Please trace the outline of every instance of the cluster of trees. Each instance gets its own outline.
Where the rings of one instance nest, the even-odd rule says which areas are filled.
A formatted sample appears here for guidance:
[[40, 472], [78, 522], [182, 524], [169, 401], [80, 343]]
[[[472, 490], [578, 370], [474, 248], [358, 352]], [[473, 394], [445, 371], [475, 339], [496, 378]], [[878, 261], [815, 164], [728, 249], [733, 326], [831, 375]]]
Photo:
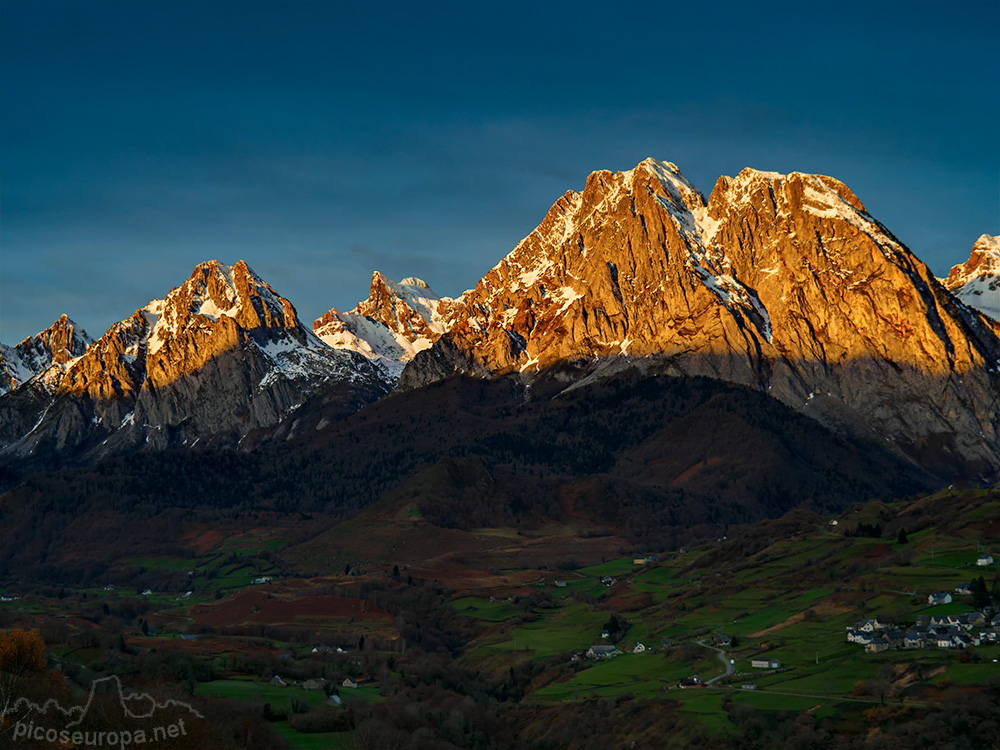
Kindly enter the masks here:
[[984, 576], [980, 576], [971, 581], [970, 587], [971, 591], [971, 603], [973, 608], [979, 610], [983, 610], [991, 606], [994, 602], [994, 593], [986, 582]]
[[[459, 528], [479, 525], [541, 522], [541, 518], [563, 518], [558, 496], [564, 487], [593, 483], [574, 512], [598, 525], [612, 526], [638, 546], [668, 546], [786, 511], [806, 501], [815, 509], [840, 509], [850, 500], [908, 494], [922, 487], [919, 478], [878, 448], [850, 444], [770, 398], [744, 388], [702, 378], [647, 377], [629, 373], [548, 399], [528, 396], [512, 379], [487, 382], [453, 379], [419, 391], [383, 399], [347, 419], [288, 444], [263, 446], [254, 451], [172, 451], [112, 459], [93, 467], [34, 475], [3, 496], [0, 511], [16, 544], [0, 549], [0, 575], [82, 582], [123, 554], [183, 555], [185, 530], [195, 525], [279, 524], [304, 517], [334, 522], [367, 507], [387, 491], [444, 460], [481, 468], [443, 479], [446, 491], [426, 499], [421, 508], [431, 523]], [[61, 554], [71, 543], [78, 554]]]
[[882, 538], [883, 530], [881, 524], [875, 523], [860, 522], [852, 529], [845, 531], [845, 536], [863, 537], [872, 538]]

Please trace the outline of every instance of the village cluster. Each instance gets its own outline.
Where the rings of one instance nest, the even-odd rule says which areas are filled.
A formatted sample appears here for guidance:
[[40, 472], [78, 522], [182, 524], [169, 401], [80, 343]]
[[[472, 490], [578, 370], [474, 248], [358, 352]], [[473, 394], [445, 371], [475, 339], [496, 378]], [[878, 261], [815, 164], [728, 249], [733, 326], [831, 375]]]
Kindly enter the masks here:
[[[287, 681], [276, 674], [268, 683], [270, 686], [283, 688], [290, 687], [298, 687], [306, 691], [323, 691], [328, 693], [328, 700], [331, 704], [340, 705], [344, 702], [338, 695], [329, 693], [336, 683], [329, 681], [324, 678], [316, 678], [310, 679], [300, 682], [296, 680]], [[354, 689], [358, 688], [359, 684], [357, 680], [348, 676], [339, 685], [339, 687]]]
[[[862, 619], [847, 629], [847, 641], [864, 646], [866, 652], [873, 653], [896, 649], [959, 649], [986, 644], [1000, 643], [1000, 611], [992, 610], [986, 612], [973, 610], [960, 614], [921, 615], [916, 618], [916, 623], [904, 631], [893, 622], [884, 618]], [[953, 603], [952, 594], [948, 592], [936, 592], [928, 595], [928, 605], [933, 606]], [[956, 586], [954, 594], [966, 596], [972, 594], [975, 587], [975, 582]], [[976, 560], [976, 566], [984, 567], [995, 563], [992, 555], [983, 552]]]
[[[988, 643], [1000, 643], [1000, 611], [991, 610], [984, 612], [975, 610], [959, 614], [935, 615], [918, 615], [915, 624], [903, 631], [895, 622], [880, 617], [861, 619], [847, 630], [847, 640], [864, 646], [867, 653], [875, 653], [902, 648], [966, 648]], [[928, 595], [927, 602], [930, 606], [952, 603], [952, 596], [947, 591]], [[955, 594], [969, 594], [972, 588], [968, 583], [955, 588]]]
[[897, 627], [895, 623], [881, 618], [863, 619], [847, 630], [847, 640], [864, 646], [866, 652], [873, 653], [894, 649], [938, 648], [945, 649], [965, 648], [990, 643], [1000, 643], [1000, 614], [989, 615], [980, 611], [972, 611], [961, 614], [918, 616], [916, 624], [904, 630]]
[[[341, 705], [343, 701], [336, 693], [338, 688], [344, 688], [355, 689], [359, 687], [359, 682], [351, 676], [347, 676], [339, 683], [321, 677], [309, 679], [304, 681], [292, 680], [286, 680], [275, 674], [269, 682], [269, 686], [282, 688], [291, 687], [296, 687], [306, 691], [322, 691], [328, 695], [328, 702], [337, 705]], [[355, 651], [351, 645], [340, 645], [336, 647], [324, 646], [317, 646], [312, 649], [312, 654], [346, 654]]]

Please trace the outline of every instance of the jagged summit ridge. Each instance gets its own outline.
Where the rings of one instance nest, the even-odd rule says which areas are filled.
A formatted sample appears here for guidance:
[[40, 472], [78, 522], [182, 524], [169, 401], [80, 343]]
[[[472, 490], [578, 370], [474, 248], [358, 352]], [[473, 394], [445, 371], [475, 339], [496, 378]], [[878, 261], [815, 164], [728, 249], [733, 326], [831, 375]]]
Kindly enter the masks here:
[[265, 329], [269, 330], [298, 328], [298, 322], [293, 306], [278, 294], [242, 261], [231, 267], [214, 260], [199, 264], [186, 282], [170, 292], [164, 300], [153, 300], [144, 309], [151, 323], [149, 351], [154, 354], [168, 341], [176, 337], [181, 330], [196, 323], [198, 315], [215, 322], [221, 317], [230, 317], [243, 328], [249, 330]]
[[983, 233], [973, 246], [969, 259], [965, 262], [954, 266], [946, 279], [941, 280], [943, 285], [964, 303], [982, 312], [992, 320], [1000, 323], [1000, 235], [993, 236]]
[[0, 395], [19, 386], [34, 378], [38, 378], [39, 384], [48, 389], [54, 388], [65, 369], [77, 358], [83, 355], [86, 349], [93, 341], [86, 332], [70, 319], [66, 314], [62, 314], [49, 328], [25, 339], [13, 347], [0, 344]]
[[405, 364], [418, 352], [427, 348], [445, 332], [449, 325], [447, 316], [455, 303], [449, 298], [441, 298], [421, 278], [407, 277], [396, 283], [376, 270], [372, 276], [369, 296], [349, 312], [340, 312], [334, 307], [313, 323], [313, 331], [323, 342], [334, 348], [357, 352], [377, 364], [394, 384]]
[[555, 366], [573, 362], [575, 382], [634, 365], [669, 375], [703, 375], [756, 388], [840, 431], [889, 442], [917, 463], [956, 460], [984, 478], [1000, 468], [999, 325], [968, 309], [996, 297], [997, 237], [981, 237], [968, 261], [942, 282], [866, 209], [849, 187], [829, 176], [744, 169], [734, 177], [721, 176], [707, 198], [672, 163], [646, 159], [628, 172], [594, 171], [580, 192], [569, 190], [553, 204], [538, 226], [459, 299], [442, 298], [417, 276], [395, 282], [376, 270], [367, 297], [348, 313], [332, 309], [305, 329], [292, 306], [242, 261], [230, 266], [214, 261], [199, 264], [184, 283], [114, 326], [98, 341], [46, 372], [47, 389], [17, 388], [0, 411], [0, 439], [27, 451], [52, 438], [57, 447], [99, 441], [120, 447], [237, 443], [250, 431], [285, 424], [281, 437], [293, 435], [297, 423], [321, 429], [327, 418], [295, 411], [319, 389], [338, 383], [355, 389], [347, 400], [353, 409], [397, 383], [408, 389], [462, 372], [485, 378], [515, 372], [528, 381]]
[[720, 177], [707, 200], [672, 163], [647, 160], [628, 172], [593, 172], [581, 193], [568, 192], [554, 204], [540, 224], [459, 301], [450, 330], [430, 349], [416, 356], [400, 380], [407, 388], [463, 371], [483, 377], [512, 372], [534, 373], [561, 362], [654, 361], [668, 373], [705, 375], [756, 387], [838, 429], [906, 442], [911, 459], [940, 435], [963, 435], [956, 449], [977, 465], [999, 467], [997, 392], [990, 375], [1000, 357], [1000, 342], [984, 328], [973, 330], [926, 266], [880, 223], [845, 184], [822, 175], [744, 170], [735, 177]]
[[82, 446], [96, 455], [144, 447], [157, 448], [199, 444], [235, 444], [251, 430], [273, 426], [293, 412], [318, 388], [337, 387], [349, 411], [385, 392], [384, 381], [368, 361], [352, 352], [332, 349], [299, 323], [294, 307], [241, 261], [231, 266], [213, 260], [199, 264], [185, 282], [113, 326], [67, 366], [49, 400], [20, 394], [0, 421], [3, 451], [30, 455], [41, 443], [54, 443], [57, 450]]
[[60, 388], [69, 392], [85, 392], [93, 398], [107, 399], [138, 391], [147, 382], [150, 387], [166, 386], [185, 374], [196, 371], [224, 351], [250, 347], [264, 356], [285, 377], [292, 379], [326, 374], [330, 353], [314, 335], [300, 324], [292, 304], [278, 294], [241, 260], [231, 267], [216, 261], [209, 261], [198, 265], [183, 284], [171, 290], [165, 298], [153, 300], [129, 318], [114, 325], [67, 375]]
[[[797, 273], [798, 266], [823, 262], [825, 272], [844, 281], [857, 269], [836, 246], [814, 248], [814, 259], [799, 251], [782, 260], [771, 252], [790, 232], [791, 217], [808, 213], [812, 224], [840, 220], [852, 236], [865, 235], [879, 254], [913, 268], [898, 242], [867, 214], [862, 204], [843, 184], [826, 177], [796, 173], [786, 176], [746, 169], [735, 178], [721, 178], [708, 202], [673, 164], [647, 160], [626, 173], [594, 172], [582, 193], [569, 192], [553, 206], [540, 225], [459, 301], [468, 313], [455, 322], [459, 337], [484, 339], [476, 349], [496, 350], [497, 361], [484, 360], [491, 370], [536, 369], [568, 356], [607, 356], [618, 353], [644, 354], [663, 351], [663, 344], [690, 349], [689, 337], [678, 329], [680, 315], [657, 326], [662, 312], [652, 309], [671, 296], [677, 298], [685, 319], [708, 311], [713, 299], [728, 312], [726, 337], [742, 346], [771, 344], [774, 331], [761, 289]], [[728, 246], [741, 222], [759, 223], [763, 217], [780, 230], [761, 237], [738, 238], [735, 254]], [[596, 316], [578, 320], [565, 332], [569, 312], [594, 305]], [[792, 267], [782, 272], [778, 259]]]

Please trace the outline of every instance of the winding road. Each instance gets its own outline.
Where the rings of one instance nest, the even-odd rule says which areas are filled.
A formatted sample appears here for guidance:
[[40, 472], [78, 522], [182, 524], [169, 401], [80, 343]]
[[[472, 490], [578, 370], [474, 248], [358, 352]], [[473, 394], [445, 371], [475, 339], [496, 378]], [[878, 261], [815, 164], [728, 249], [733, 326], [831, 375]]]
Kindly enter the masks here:
[[698, 640], [698, 645], [717, 651], [717, 658], [725, 665], [725, 672], [704, 682], [705, 686], [712, 684], [725, 676], [731, 675], [735, 673], [735, 667], [723, 649], [710, 645], [704, 640]]

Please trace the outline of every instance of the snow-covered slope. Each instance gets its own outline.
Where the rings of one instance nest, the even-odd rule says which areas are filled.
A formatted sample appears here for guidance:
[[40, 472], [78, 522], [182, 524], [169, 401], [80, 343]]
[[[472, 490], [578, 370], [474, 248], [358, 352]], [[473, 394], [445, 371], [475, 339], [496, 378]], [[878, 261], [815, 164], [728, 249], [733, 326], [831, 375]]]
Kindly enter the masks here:
[[417, 353], [430, 347], [447, 329], [449, 322], [447, 317], [454, 306], [454, 300], [438, 296], [423, 280], [411, 276], [396, 283], [377, 271], [372, 276], [369, 297], [349, 312], [340, 312], [334, 307], [313, 323], [314, 333], [324, 342], [334, 348], [357, 352], [377, 364], [393, 383], [398, 378], [404, 367]]
[[964, 303], [982, 312], [994, 321], [1000, 322], [1000, 235], [994, 236], [983, 234], [974, 244], [970, 257], [965, 263], [954, 266], [946, 279], [941, 280], [942, 284]]

